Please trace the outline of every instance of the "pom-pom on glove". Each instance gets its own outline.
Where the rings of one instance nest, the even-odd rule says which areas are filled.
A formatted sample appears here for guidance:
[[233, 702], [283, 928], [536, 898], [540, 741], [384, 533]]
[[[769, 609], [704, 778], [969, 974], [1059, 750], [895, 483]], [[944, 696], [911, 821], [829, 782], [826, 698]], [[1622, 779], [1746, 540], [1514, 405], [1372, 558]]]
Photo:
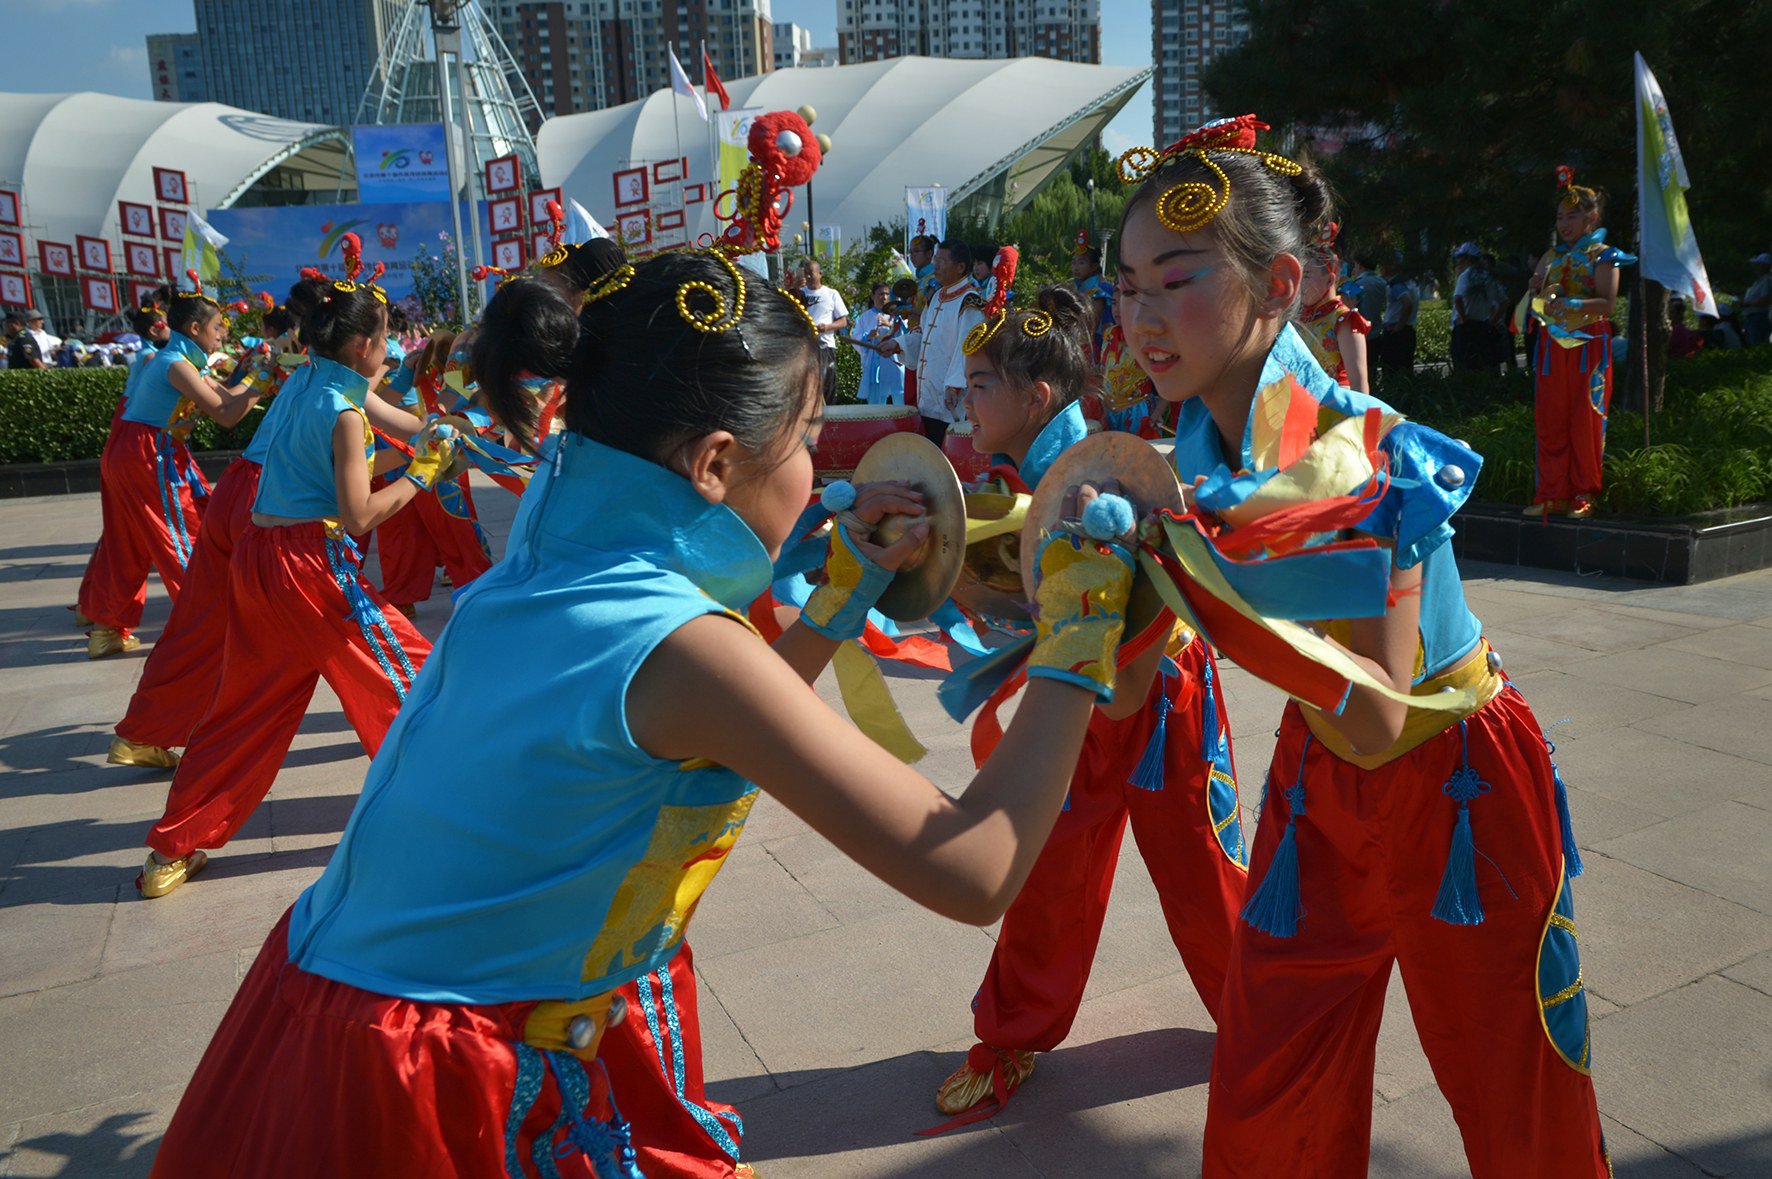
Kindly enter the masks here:
[[1134, 582], [1134, 555], [1111, 538], [1130, 530], [1113, 526], [1131, 520], [1131, 506], [1118, 496], [1101, 496], [1085, 510], [1084, 525], [1091, 533], [1107, 533], [1103, 539], [1061, 531], [1046, 539], [1037, 561], [1038, 583], [1034, 596], [1035, 642], [1026, 670], [1029, 677], [1061, 680], [1090, 689], [1105, 703], [1113, 699], [1117, 652], [1126, 624], [1126, 605]]
[[868, 614], [895, 575], [865, 556], [855, 544], [844, 524], [840, 521], [831, 531], [826, 562], [827, 582], [816, 588], [808, 599], [802, 613], [803, 622], [824, 637], [840, 642], [859, 637], [864, 631]]
[[414, 453], [403, 476], [425, 490], [431, 490], [453, 463], [460, 443], [455, 427], [435, 421], [423, 429], [411, 440]]

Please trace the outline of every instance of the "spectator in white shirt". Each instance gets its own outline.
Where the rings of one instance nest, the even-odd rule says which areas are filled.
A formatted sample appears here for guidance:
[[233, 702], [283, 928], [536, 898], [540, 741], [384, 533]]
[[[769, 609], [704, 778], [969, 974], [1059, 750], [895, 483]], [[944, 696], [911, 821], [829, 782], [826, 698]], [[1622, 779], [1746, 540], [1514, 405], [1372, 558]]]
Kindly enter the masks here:
[[837, 333], [849, 327], [848, 307], [838, 291], [823, 284], [821, 264], [814, 258], [805, 260], [803, 271], [805, 285], [803, 289], [808, 313], [818, 330], [818, 343], [821, 349], [835, 350]]
[[984, 321], [970, 274], [973, 260], [971, 250], [963, 241], [951, 240], [942, 242], [935, 255], [935, 275], [939, 285], [922, 314], [918, 363], [918, 407], [927, 437], [940, 445], [951, 422], [964, 419], [960, 405], [966, 386], [962, 344], [971, 328]]
[[1749, 260], [1755, 271], [1756, 279], [1747, 289], [1738, 305], [1746, 345], [1750, 347], [1765, 343], [1772, 337], [1772, 253], [1762, 252]]
[[1474, 242], [1465, 242], [1454, 251], [1454, 264], [1457, 272], [1452, 303], [1451, 361], [1455, 368], [1473, 370], [1495, 369], [1500, 362], [1503, 308], [1503, 293], [1484, 265], [1482, 252]]

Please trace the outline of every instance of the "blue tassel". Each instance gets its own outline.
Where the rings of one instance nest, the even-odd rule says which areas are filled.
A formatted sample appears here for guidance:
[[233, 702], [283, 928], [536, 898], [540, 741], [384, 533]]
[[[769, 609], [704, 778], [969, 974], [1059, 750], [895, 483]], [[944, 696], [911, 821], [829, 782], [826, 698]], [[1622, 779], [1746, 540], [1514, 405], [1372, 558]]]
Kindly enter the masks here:
[[1438, 920], [1457, 925], [1479, 925], [1485, 917], [1476, 886], [1474, 866], [1475, 852], [1468, 805], [1460, 804], [1446, 867], [1431, 915]]
[[1299, 815], [1305, 813], [1304, 784], [1305, 755], [1313, 738], [1308, 738], [1301, 753], [1298, 780], [1286, 793], [1290, 811], [1287, 825], [1264, 877], [1241, 911], [1240, 918], [1253, 928], [1278, 938], [1288, 938], [1295, 936], [1299, 919], [1303, 914], [1296, 843], [1296, 823]]
[[1460, 731], [1464, 746], [1462, 765], [1451, 774], [1442, 791], [1458, 803], [1458, 812], [1447, 861], [1437, 897], [1430, 914], [1435, 918], [1455, 925], [1476, 925], [1484, 921], [1485, 915], [1478, 892], [1474, 864], [1476, 854], [1468, 804], [1491, 789], [1490, 785], [1479, 777], [1470, 764], [1468, 753], [1468, 723], [1461, 720]]
[[1149, 791], [1161, 791], [1165, 786], [1164, 767], [1168, 718], [1173, 706], [1167, 690], [1168, 676], [1162, 676], [1159, 681], [1159, 689], [1154, 707], [1157, 717], [1149, 740], [1129, 780], [1130, 786]]
[[1573, 827], [1566, 786], [1553, 762], [1552, 767], [1555, 786], [1555, 799], [1561, 831], [1562, 846], [1567, 874], [1572, 878], [1581, 876], [1585, 868], [1573, 835]]

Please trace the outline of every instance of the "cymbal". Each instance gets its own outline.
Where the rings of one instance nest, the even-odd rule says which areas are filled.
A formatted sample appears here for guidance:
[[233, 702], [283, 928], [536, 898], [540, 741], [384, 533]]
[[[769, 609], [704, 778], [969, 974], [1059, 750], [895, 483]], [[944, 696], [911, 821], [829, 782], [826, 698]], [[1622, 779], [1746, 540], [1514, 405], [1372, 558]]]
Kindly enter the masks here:
[[[931, 528], [921, 553], [912, 565], [900, 569], [877, 601], [876, 608], [897, 622], [925, 619], [947, 599], [959, 577], [965, 553], [966, 509], [958, 476], [942, 451], [920, 433], [900, 431], [888, 435], [872, 446], [859, 460], [853, 477], [856, 484], [903, 479], [924, 496], [925, 520]], [[918, 521], [914, 517], [890, 516], [876, 530], [873, 540], [878, 544], [889, 544]]]
[[[1105, 432], [1085, 438], [1064, 452], [1044, 474], [1030, 504], [1021, 542], [1022, 583], [1030, 587], [1036, 584], [1034, 562], [1044, 536], [1058, 528], [1066, 490], [1083, 482], [1098, 486], [1111, 478], [1119, 481], [1121, 494], [1131, 501], [1139, 520], [1159, 509], [1182, 510], [1182, 491], [1172, 466], [1148, 440], [1121, 432]], [[1128, 618], [1122, 639], [1123, 644], [1144, 632], [1163, 610], [1162, 600], [1142, 571], [1136, 577], [1127, 610]]]
[[[1029, 621], [1031, 614], [1023, 586], [1020, 560], [1021, 530], [1016, 530], [977, 541], [967, 546], [961, 573], [951, 597], [974, 616], [1017, 622]], [[1016, 503], [1016, 495], [988, 492], [971, 492], [964, 495], [968, 520], [998, 520], [1007, 516]]]

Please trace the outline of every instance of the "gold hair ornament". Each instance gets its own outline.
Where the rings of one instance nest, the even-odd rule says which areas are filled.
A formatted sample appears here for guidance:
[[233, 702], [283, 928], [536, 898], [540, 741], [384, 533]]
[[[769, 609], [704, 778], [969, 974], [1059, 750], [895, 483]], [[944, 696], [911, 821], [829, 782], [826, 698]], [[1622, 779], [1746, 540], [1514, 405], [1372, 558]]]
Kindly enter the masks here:
[[1228, 176], [1207, 154], [1244, 154], [1257, 157], [1275, 174], [1290, 177], [1303, 173], [1303, 166], [1286, 157], [1255, 148], [1256, 132], [1270, 128], [1252, 114], [1209, 122], [1160, 152], [1148, 147], [1134, 147], [1118, 157], [1117, 172], [1125, 183], [1138, 183], [1177, 160], [1192, 156], [1211, 173], [1214, 181], [1184, 181], [1165, 190], [1157, 199], [1155, 211], [1162, 224], [1178, 234], [1190, 233], [1211, 223], [1228, 204], [1231, 188]]
[[587, 291], [584, 297], [584, 304], [587, 305], [605, 298], [625, 288], [635, 276], [635, 269], [631, 263], [626, 263], [612, 272], [596, 286]]
[[968, 356], [975, 355], [986, 347], [1011, 316], [1016, 316], [1022, 335], [1036, 340], [1051, 331], [1054, 325], [1053, 317], [1045, 311], [1029, 311], [1007, 311], [1001, 315], [977, 325], [969, 332], [962, 345], [963, 353]]
[[[735, 293], [730, 303], [725, 295], [711, 283], [698, 279], [685, 282], [678, 287], [675, 297], [675, 303], [679, 314], [686, 324], [698, 331], [709, 333], [723, 332], [735, 328], [742, 318], [746, 303], [746, 290], [743, 276], [734, 263], [720, 251], [709, 252], [728, 273], [734, 283]], [[699, 292], [709, 297], [713, 304], [712, 309], [703, 313], [690, 308], [690, 297]]]

